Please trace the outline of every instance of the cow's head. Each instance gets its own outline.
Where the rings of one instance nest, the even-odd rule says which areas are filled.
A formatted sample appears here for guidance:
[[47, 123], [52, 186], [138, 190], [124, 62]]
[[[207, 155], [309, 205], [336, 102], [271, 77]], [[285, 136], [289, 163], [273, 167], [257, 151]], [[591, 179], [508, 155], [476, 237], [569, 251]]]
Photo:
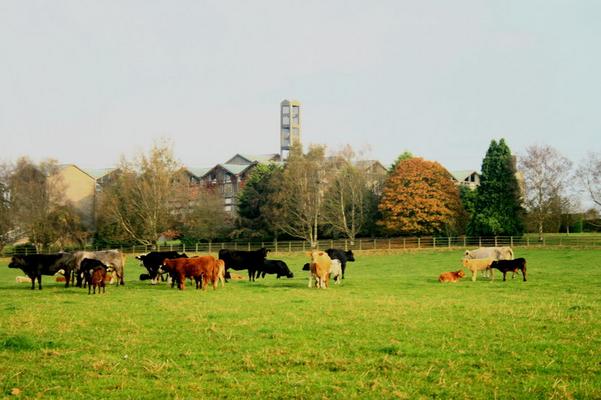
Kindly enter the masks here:
[[25, 265], [26, 265], [26, 262], [23, 256], [16, 255], [11, 258], [11, 261], [8, 266], [10, 268], [20, 268]]
[[310, 265], [309, 263], [305, 263], [302, 269], [304, 271], [309, 271], [310, 269]]
[[352, 251], [353, 250], [349, 250], [345, 252], [346, 260], [354, 262], [355, 260], [354, 255]]
[[264, 248], [259, 249], [258, 252], [261, 256], [265, 258], [266, 257], [267, 257], [268, 252], [272, 251], [271, 250], [263, 247]]
[[136, 259], [142, 261], [143, 261], [146, 256], [147, 255], [138, 255], [140, 256], [135, 256]]

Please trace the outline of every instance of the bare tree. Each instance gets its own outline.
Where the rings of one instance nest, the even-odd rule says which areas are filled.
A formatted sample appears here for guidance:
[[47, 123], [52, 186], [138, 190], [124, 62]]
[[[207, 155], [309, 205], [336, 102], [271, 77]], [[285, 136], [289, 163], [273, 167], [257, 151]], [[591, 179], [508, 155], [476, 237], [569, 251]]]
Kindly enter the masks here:
[[520, 169], [524, 176], [525, 192], [524, 201], [529, 217], [533, 222], [541, 240], [546, 223], [554, 218], [558, 220], [561, 213], [562, 198], [566, 196], [572, 165], [571, 161], [563, 156], [555, 149], [547, 145], [534, 145], [527, 148], [525, 157], [520, 160]]
[[1, 165], [0, 168], [0, 253], [10, 239], [10, 232], [13, 230], [13, 226], [10, 214], [10, 199], [9, 184], [8, 165]]
[[269, 204], [264, 207], [264, 214], [273, 221], [277, 229], [291, 236], [309, 241], [313, 248], [317, 246], [318, 234], [321, 227], [322, 204], [325, 191], [326, 167], [325, 148], [321, 146], [311, 146], [307, 154], [303, 154], [301, 146], [292, 148], [286, 166], [282, 171], [275, 173], [271, 180], [274, 186], [274, 193], [270, 200]]
[[229, 213], [224, 210], [224, 201], [221, 195], [213, 190], [203, 188], [196, 193], [191, 201], [191, 206], [185, 209], [181, 216], [181, 225], [186, 236], [197, 239], [212, 240], [223, 235], [225, 231], [233, 226], [232, 218]]
[[187, 201], [188, 192], [180, 190], [183, 186], [176, 177], [179, 167], [174, 158], [171, 147], [163, 142], [153, 145], [148, 155], [141, 154], [132, 162], [123, 159], [119, 168], [119, 173], [115, 180], [104, 188], [101, 196], [99, 212], [99, 231], [117, 238], [127, 238], [143, 245], [151, 245], [155, 244], [161, 233], [171, 228], [177, 215], [177, 208]]
[[74, 206], [63, 198], [64, 184], [57, 175], [58, 168], [56, 162], [51, 160], [35, 165], [26, 158], [20, 158], [9, 175], [8, 182], [10, 217], [22, 236], [26, 236], [33, 245], [40, 251], [51, 244], [58, 243], [61, 247], [73, 239], [76, 228], [74, 222], [79, 219]]
[[601, 154], [597, 153], [589, 153], [585, 159], [581, 163], [577, 171], [577, 175], [582, 185], [592, 201], [599, 207], [601, 207]]
[[332, 179], [328, 183], [328, 190], [324, 200], [324, 218], [334, 231], [343, 235], [353, 243], [357, 235], [374, 215], [370, 211], [370, 207], [374, 205], [375, 195], [370, 189], [370, 184], [367, 171], [362, 163], [358, 162], [356, 154], [349, 145], [333, 157], [333, 168], [328, 169]]

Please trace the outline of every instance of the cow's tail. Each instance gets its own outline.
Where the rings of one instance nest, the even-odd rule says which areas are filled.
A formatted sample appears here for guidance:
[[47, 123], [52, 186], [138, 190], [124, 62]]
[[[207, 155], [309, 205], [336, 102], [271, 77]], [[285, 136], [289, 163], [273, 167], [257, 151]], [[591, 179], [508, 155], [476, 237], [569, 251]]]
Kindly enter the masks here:
[[508, 249], [509, 253], [509, 257], [511, 257], [508, 259], [512, 260], [514, 259], [514, 255], [513, 250], [510, 246]]

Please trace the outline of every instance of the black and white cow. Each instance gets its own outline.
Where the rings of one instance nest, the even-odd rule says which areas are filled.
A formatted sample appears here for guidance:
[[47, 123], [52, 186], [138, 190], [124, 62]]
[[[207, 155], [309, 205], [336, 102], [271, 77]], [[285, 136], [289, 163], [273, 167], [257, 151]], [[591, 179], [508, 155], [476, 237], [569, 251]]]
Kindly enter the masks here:
[[[148, 271], [148, 276], [151, 281], [153, 285], [157, 283], [160, 277], [161, 282], [165, 280], [163, 276], [163, 271], [161, 267], [165, 259], [188, 258], [186, 254], [184, 253], [181, 254], [176, 251], [152, 251], [148, 253], [134, 257], [141, 261], [143, 265]], [[142, 280], [142, 274], [140, 279]]]
[[271, 250], [264, 248], [252, 251], [247, 251], [223, 249], [219, 251], [219, 258], [225, 262], [226, 277], [227, 275], [227, 270], [230, 269], [239, 270], [248, 269], [249, 281], [255, 281], [255, 273], [260, 269], [264, 262], [267, 255], [267, 253]]
[[285, 262], [281, 260], [264, 260], [264, 261], [260, 268], [257, 272], [257, 277], [261, 277], [264, 278], [266, 274], [276, 274], [278, 279], [283, 276], [289, 278], [293, 278], [294, 274], [290, 270]]
[[345, 251], [340, 249], [331, 248], [326, 250], [326, 254], [327, 253], [331, 259], [336, 259], [340, 260], [342, 272], [342, 279], [344, 279], [345, 270], [347, 261], [350, 262], [354, 262], [355, 260], [352, 250]]
[[[11, 268], [19, 268], [31, 279], [32, 285], [31, 289], [35, 290], [35, 280], [38, 279], [38, 289], [42, 290], [41, 275], [54, 275], [63, 269], [65, 277], [70, 277], [72, 261], [72, 255], [68, 253], [57, 253], [54, 254], [16, 255], [12, 257], [8, 267]], [[69, 279], [65, 279], [65, 287], [69, 287]]]

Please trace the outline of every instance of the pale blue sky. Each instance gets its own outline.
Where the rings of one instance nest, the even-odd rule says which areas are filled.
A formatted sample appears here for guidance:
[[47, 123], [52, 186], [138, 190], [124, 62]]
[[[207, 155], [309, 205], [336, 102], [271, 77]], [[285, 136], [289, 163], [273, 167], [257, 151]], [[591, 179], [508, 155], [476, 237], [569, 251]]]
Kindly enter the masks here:
[[178, 159], [191, 167], [221, 163], [234, 154], [279, 152], [279, 101], [288, 97], [303, 102], [303, 143], [325, 143], [333, 150], [347, 143], [356, 148], [371, 147], [371, 157], [388, 164], [404, 150], [442, 163], [447, 169], [478, 169], [491, 139], [505, 138], [514, 153], [521, 154], [529, 144], [550, 144], [576, 163], [590, 150], [601, 152], [601, 1], [237, 1], [0, 1], [0, 161], [8, 161], [27, 154], [36, 161], [49, 157], [87, 167], [113, 166], [122, 154], [130, 157], [163, 136], [172, 139]]

